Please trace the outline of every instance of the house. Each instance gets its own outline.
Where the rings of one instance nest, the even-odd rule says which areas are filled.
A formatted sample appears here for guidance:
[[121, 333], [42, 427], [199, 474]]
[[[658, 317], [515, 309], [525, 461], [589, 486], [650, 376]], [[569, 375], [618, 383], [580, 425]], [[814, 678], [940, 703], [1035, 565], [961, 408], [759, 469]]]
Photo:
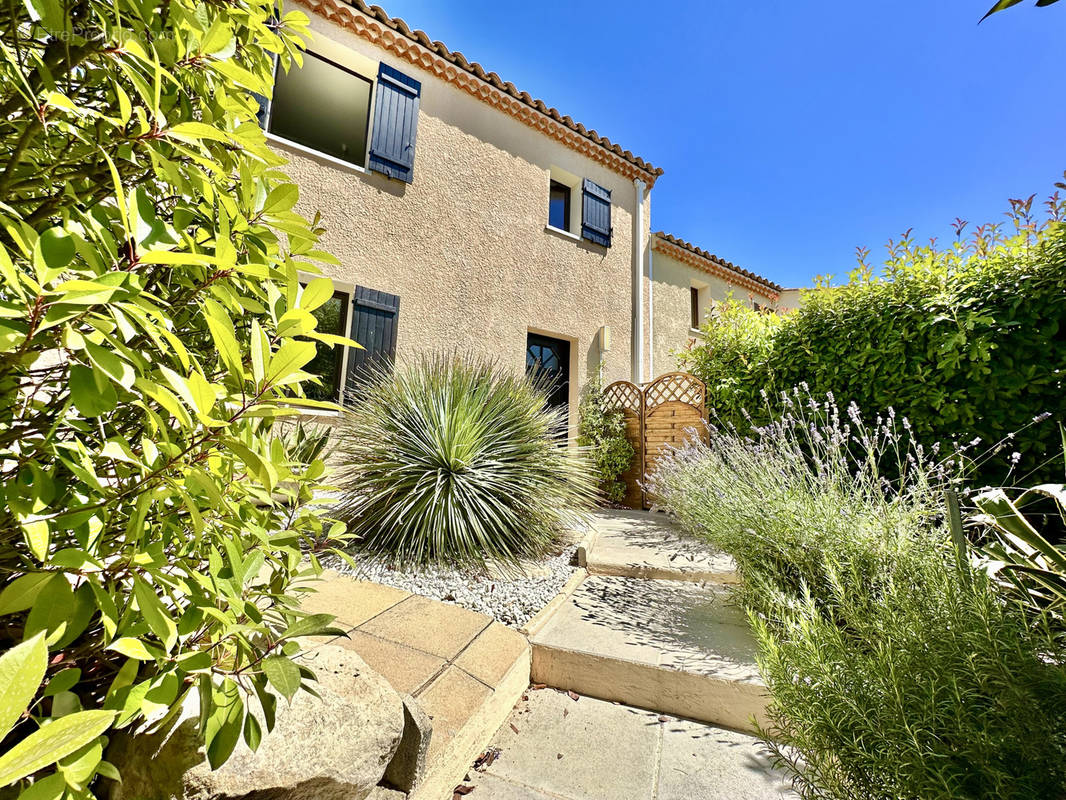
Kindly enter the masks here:
[[[350, 335], [366, 349], [323, 348], [310, 367], [324, 379], [321, 397], [334, 398], [375, 364], [441, 348], [490, 356], [516, 368], [546, 370], [556, 382], [552, 403], [565, 407], [574, 426], [580, 387], [600, 368], [605, 380], [648, 381], [668, 360], [668, 351], [684, 346], [690, 318], [686, 307], [678, 325], [665, 312], [675, 304], [665, 287], [689, 268], [700, 272], [693, 285], [711, 287], [717, 273], [691, 265], [672, 251], [682, 249], [671, 237], [654, 236], [663, 277], [652, 284], [651, 192], [663, 171], [418, 31], [359, 0], [298, 0], [310, 13], [312, 37], [301, 68], [278, 72], [272, 97], [261, 102], [260, 120], [273, 147], [289, 158], [287, 170], [301, 189], [300, 211], [321, 214], [327, 231], [320, 244], [342, 262], [329, 270], [337, 294], [317, 312], [320, 330]], [[758, 296], [772, 304], [774, 284], [755, 281], [766, 290]], [[655, 290], [662, 292], [662, 310], [652, 317]], [[747, 274], [729, 265], [742, 287]]]
[[652, 234], [648, 275], [651, 328], [648, 372], [655, 375], [677, 368], [673, 353], [700, 340], [703, 336], [699, 329], [716, 304], [731, 298], [750, 305], [754, 309], [777, 310], [783, 287], [687, 242], [664, 232]]

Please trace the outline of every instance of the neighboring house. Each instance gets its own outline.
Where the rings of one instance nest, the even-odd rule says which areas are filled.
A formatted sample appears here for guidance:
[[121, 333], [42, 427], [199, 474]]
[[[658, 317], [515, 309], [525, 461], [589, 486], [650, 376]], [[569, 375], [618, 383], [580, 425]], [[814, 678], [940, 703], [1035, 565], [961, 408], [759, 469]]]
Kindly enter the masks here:
[[649, 298], [652, 346], [649, 353], [649, 369], [654, 375], [677, 369], [676, 352], [699, 341], [703, 337], [699, 330], [708, 315], [713, 315], [715, 305], [731, 297], [756, 309], [777, 310], [783, 288], [770, 281], [672, 235], [659, 232], [652, 235], [652, 252], [649, 265], [650, 285]]
[[260, 121], [273, 145], [291, 160], [287, 170], [302, 190], [298, 209], [309, 215], [319, 212], [327, 231], [320, 244], [342, 262], [328, 271], [338, 292], [318, 313], [320, 330], [350, 335], [366, 349], [323, 348], [311, 367], [327, 384], [320, 397], [339, 397], [373, 365], [434, 350], [452, 350], [490, 356], [517, 370], [536, 365], [557, 379], [553, 402], [568, 407], [570, 423], [575, 424], [579, 390], [602, 362], [604, 379], [651, 380], [662, 363], [651, 328], [668, 324], [651, 315], [653, 288], [649, 280], [651, 189], [663, 171], [547, 105], [378, 8], [356, 0], [297, 0], [310, 11], [312, 37], [302, 68], [278, 72], [272, 99], [262, 101]]
[[785, 288], [780, 292], [780, 296], [778, 302], [778, 308], [781, 313], [787, 313], [799, 309], [803, 304], [803, 293], [812, 290], [804, 288]]

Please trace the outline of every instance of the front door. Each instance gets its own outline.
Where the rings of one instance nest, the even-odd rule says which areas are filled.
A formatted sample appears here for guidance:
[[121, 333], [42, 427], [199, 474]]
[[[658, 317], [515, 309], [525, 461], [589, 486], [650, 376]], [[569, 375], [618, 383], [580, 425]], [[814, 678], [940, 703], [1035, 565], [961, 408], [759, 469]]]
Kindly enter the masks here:
[[570, 385], [570, 342], [564, 340], [533, 333], [527, 333], [526, 374], [545, 382], [548, 387], [548, 404], [553, 407], [562, 409], [564, 413], [568, 413]]

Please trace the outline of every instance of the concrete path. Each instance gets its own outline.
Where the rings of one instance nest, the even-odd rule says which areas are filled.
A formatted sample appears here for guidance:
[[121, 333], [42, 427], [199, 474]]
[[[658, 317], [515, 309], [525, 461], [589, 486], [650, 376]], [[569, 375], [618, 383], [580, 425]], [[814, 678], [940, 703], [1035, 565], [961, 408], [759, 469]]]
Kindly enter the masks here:
[[755, 645], [744, 613], [729, 600], [729, 585], [737, 580], [732, 559], [679, 532], [665, 514], [624, 511], [603, 511], [594, 516], [594, 536], [586, 546], [585, 561], [590, 575], [531, 631], [533, 681], [595, 697], [746, 731], [755, 731], [755, 722], [765, 723], [766, 692], [757, 671]]
[[491, 763], [470, 771], [464, 785], [473, 787], [469, 800], [707, 800], [769, 800], [795, 797], [785, 780], [772, 769], [766, 750], [755, 738], [736, 732], [595, 699], [545, 689], [526, 693], [490, 745], [500, 750]]
[[609, 510], [594, 514], [592, 520], [594, 534], [585, 554], [585, 565], [590, 573], [601, 575], [700, 582], [731, 583], [736, 581], [733, 560], [727, 555], [716, 552], [703, 542], [681, 534], [665, 514], [640, 511]]

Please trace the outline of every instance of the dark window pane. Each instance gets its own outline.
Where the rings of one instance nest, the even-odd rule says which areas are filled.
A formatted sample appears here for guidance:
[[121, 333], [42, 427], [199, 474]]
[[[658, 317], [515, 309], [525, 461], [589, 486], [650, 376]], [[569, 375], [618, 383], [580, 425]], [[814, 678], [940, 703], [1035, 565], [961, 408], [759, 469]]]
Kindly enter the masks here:
[[270, 114], [269, 131], [283, 138], [361, 166], [365, 163], [371, 82], [311, 53], [305, 53], [303, 67], [293, 66], [288, 73], [278, 68]]
[[[304, 370], [320, 378], [321, 385], [305, 384], [305, 390], [308, 397], [321, 400], [336, 400], [339, 394], [342, 358], [342, 346], [317, 342], [316, 347], [316, 355]], [[349, 294], [337, 291], [330, 300], [312, 312], [318, 321], [315, 331], [344, 336], [349, 300]]]
[[570, 187], [552, 180], [550, 184], [549, 209], [549, 226], [568, 231], [570, 230], [570, 206], [571, 192]]
[[699, 289], [695, 287], [690, 287], [690, 299], [691, 321], [691, 327], [694, 329], [699, 329], [701, 321], [699, 311]]

